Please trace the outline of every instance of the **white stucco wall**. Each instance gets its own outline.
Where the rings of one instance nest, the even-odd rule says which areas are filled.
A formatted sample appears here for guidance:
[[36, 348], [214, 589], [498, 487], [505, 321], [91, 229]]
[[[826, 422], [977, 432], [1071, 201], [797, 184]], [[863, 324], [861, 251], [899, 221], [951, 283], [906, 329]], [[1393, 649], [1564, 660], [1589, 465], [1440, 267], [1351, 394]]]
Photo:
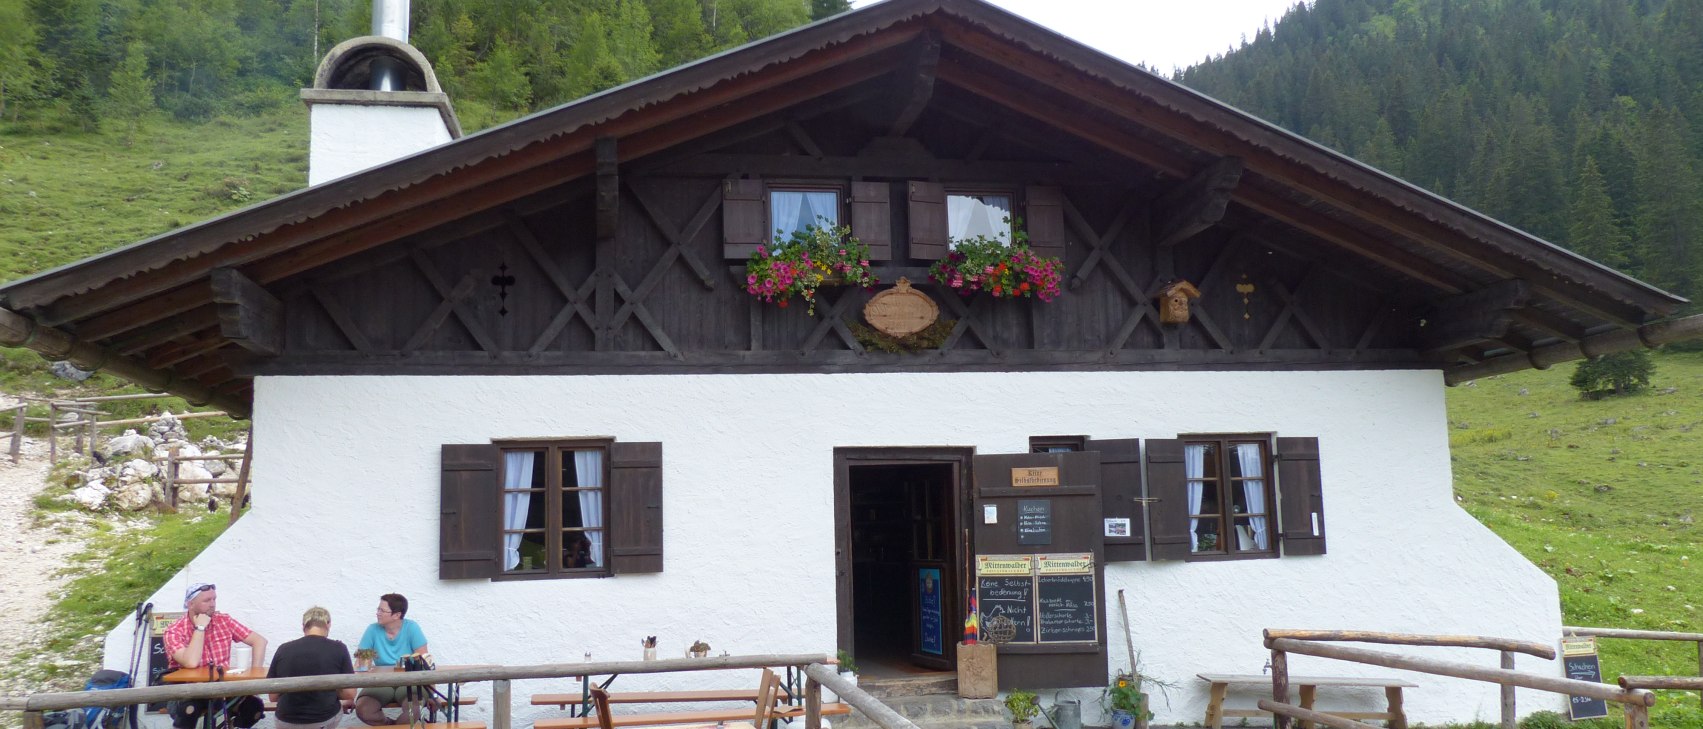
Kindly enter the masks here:
[[310, 152], [308, 185], [314, 185], [404, 157], [449, 141], [451, 136], [438, 109], [432, 106], [404, 106], [316, 103], [310, 106]]
[[[657, 634], [666, 655], [699, 638], [734, 653], [832, 652], [835, 642], [832, 450], [838, 446], [973, 446], [981, 453], [1024, 452], [1029, 435], [1079, 433], [1101, 438], [1166, 438], [1181, 432], [1269, 431], [1320, 438], [1329, 555], [1218, 563], [1121, 563], [1107, 566], [1105, 592], [1113, 670], [1126, 664], [1116, 592], [1126, 590], [1132, 634], [1147, 673], [1180, 685], [1155, 707], [1162, 723], [1201, 721], [1207, 697], [1196, 672], [1259, 672], [1266, 659], [1260, 629], [1282, 627], [1492, 635], [1551, 643], [1562, 625], [1555, 583], [1453, 503], [1441, 376], [1435, 372], [1014, 373], [539, 377], [259, 377], [255, 401], [255, 507], [152, 600], [164, 610], [176, 606], [188, 581], [216, 581], [222, 606], [277, 642], [299, 636], [299, 614], [316, 602], [333, 611], [333, 636], [353, 643], [385, 591], [407, 594], [440, 662], [517, 664], [638, 658], [638, 638]], [[497, 438], [594, 435], [664, 443], [665, 573], [605, 579], [501, 582], [437, 580], [439, 445]], [[1496, 719], [1500, 700], [1495, 686], [1410, 674], [1421, 686], [1406, 695], [1410, 716], [1416, 723]], [[622, 677], [623, 688], [750, 682], [749, 676]], [[1292, 655], [1296, 673], [1392, 675], [1389, 670]], [[1492, 651], [1414, 649], [1411, 653], [1496, 666]], [[126, 662], [128, 629], [119, 625], [108, 641], [108, 665]], [[1559, 697], [1522, 691], [1521, 713], [1562, 707]], [[523, 682], [516, 697], [542, 691], [578, 689], [565, 682]], [[1381, 691], [1350, 695], [1347, 702], [1382, 709]], [[1519, 668], [1559, 675], [1556, 665], [1521, 656]], [[1323, 690], [1319, 704], [1344, 707], [1344, 692]], [[1091, 723], [1097, 692], [1079, 692]]]

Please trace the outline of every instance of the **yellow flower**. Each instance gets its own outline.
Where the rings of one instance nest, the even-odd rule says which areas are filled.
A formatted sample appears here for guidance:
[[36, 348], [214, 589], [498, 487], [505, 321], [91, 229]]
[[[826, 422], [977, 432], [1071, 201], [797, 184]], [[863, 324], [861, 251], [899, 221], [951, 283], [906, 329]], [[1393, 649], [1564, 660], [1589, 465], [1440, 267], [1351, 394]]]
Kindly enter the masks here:
[[1127, 680], [1119, 679], [1116, 685], [1120, 688], [1126, 688], [1130, 685]]

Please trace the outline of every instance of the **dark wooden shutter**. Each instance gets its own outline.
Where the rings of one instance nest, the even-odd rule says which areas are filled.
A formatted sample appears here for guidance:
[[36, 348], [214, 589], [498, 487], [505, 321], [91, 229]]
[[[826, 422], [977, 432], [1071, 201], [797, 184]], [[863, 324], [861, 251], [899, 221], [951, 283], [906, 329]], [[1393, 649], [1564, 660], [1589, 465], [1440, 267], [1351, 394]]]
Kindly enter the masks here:
[[946, 194], [943, 186], [937, 183], [914, 181], [909, 183], [909, 205], [908, 210], [910, 241], [909, 256], [914, 259], [936, 260], [946, 257], [949, 245]]
[[1028, 234], [1028, 242], [1034, 253], [1042, 256], [1064, 258], [1066, 245], [1062, 189], [1057, 187], [1043, 186], [1031, 186], [1025, 190], [1025, 210], [1027, 215], [1024, 221], [1024, 228]]
[[891, 203], [891, 188], [887, 182], [851, 182], [851, 233], [870, 248], [869, 260], [887, 261], [892, 258]]
[[1179, 439], [1152, 439], [1147, 442], [1147, 482], [1150, 510], [1151, 558], [1155, 560], [1175, 560], [1187, 558], [1191, 551], [1189, 532], [1189, 515], [1184, 458], [1184, 442]]
[[1147, 559], [1146, 536], [1146, 510], [1142, 501], [1142, 475], [1139, 439], [1093, 439], [1088, 442], [1087, 449], [1100, 452], [1103, 519], [1124, 518], [1130, 519], [1130, 535], [1122, 537], [1103, 536], [1106, 560], [1110, 562], [1129, 561], [1143, 561]]
[[1280, 506], [1279, 515], [1284, 554], [1288, 556], [1303, 555], [1321, 555], [1326, 553], [1325, 527], [1322, 504], [1322, 483], [1319, 462], [1318, 439], [1313, 437], [1281, 437], [1276, 439], [1276, 472]]
[[500, 487], [498, 479], [499, 449], [491, 444], [445, 444], [441, 446], [440, 535], [440, 579], [488, 578], [499, 573], [500, 519]]
[[613, 573], [620, 574], [661, 572], [663, 568], [662, 444], [658, 442], [617, 442], [611, 445], [611, 480], [609, 492], [611, 513], [609, 536], [611, 547], [610, 565]]
[[768, 229], [768, 218], [766, 188], [762, 181], [757, 179], [731, 179], [723, 181], [722, 204], [723, 239], [724, 259], [745, 259], [755, 252], [757, 246], [771, 242], [772, 234]]

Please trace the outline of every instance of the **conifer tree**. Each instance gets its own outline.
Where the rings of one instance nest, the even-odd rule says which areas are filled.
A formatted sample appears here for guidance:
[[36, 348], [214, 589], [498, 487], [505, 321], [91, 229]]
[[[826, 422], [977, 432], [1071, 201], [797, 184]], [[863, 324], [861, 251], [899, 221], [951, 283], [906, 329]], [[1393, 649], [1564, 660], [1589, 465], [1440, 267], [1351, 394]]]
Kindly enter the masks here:
[[1635, 221], [1638, 256], [1643, 276], [1652, 283], [1677, 292], [1695, 291], [1694, 286], [1700, 279], [1698, 246], [1703, 245], [1703, 202], [1698, 199], [1697, 169], [1687, 144], [1688, 136], [1684, 118], [1672, 107], [1657, 102], [1643, 117], [1640, 125], [1636, 180], [1638, 199]]
[[21, 106], [17, 100], [32, 97], [38, 80], [37, 65], [42, 61], [37, 46], [39, 39], [34, 22], [24, 0], [0, 0], [0, 119], [4, 119], [9, 106], [15, 119]]
[[696, 0], [649, 0], [649, 10], [654, 28], [652, 39], [659, 56], [661, 67], [673, 67], [701, 57], [709, 50], [709, 38], [705, 30], [701, 8]]
[[1607, 183], [1600, 171], [1594, 157], [1587, 156], [1573, 188], [1572, 199], [1568, 211], [1568, 244], [1571, 249], [1602, 264], [1625, 270], [1630, 264], [1627, 236], [1615, 219], [1613, 202], [1608, 192]]
[[820, 20], [850, 10], [850, 0], [811, 0], [810, 13], [811, 20]]

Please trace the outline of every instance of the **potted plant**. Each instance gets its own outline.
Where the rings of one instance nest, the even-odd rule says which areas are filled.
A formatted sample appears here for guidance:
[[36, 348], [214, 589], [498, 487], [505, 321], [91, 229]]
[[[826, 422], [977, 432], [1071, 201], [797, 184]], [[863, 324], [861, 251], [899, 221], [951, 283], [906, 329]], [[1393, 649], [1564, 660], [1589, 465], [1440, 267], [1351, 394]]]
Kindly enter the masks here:
[[353, 652], [354, 664], [355, 671], [367, 671], [371, 669], [376, 658], [376, 650], [369, 648], [361, 648]]
[[1107, 688], [1104, 698], [1105, 707], [1110, 709], [1112, 716], [1112, 729], [1128, 729], [1145, 728], [1153, 715], [1149, 708], [1148, 697], [1142, 690], [1142, 679], [1139, 675], [1120, 672]]
[[[857, 667], [851, 655], [846, 651], [841, 649], [836, 652], [836, 669], [840, 678], [853, 685], [857, 685]], [[839, 702], [839, 694], [824, 686], [824, 702]]]
[[824, 285], [852, 285], [870, 288], [878, 283], [871, 270], [868, 247], [851, 234], [848, 226], [835, 227], [823, 218], [821, 226], [813, 225], [792, 233], [786, 240], [777, 235], [772, 246], [760, 246], [747, 262], [746, 288], [748, 293], [785, 309], [795, 295], [805, 300], [809, 314], [814, 315], [816, 289]]
[[707, 657], [711, 649], [710, 645], [705, 642], [698, 640], [691, 645], [688, 650], [688, 656], [699, 658]]
[[1015, 689], [1008, 693], [1004, 701], [1004, 705], [1011, 714], [1014, 729], [1029, 729], [1033, 718], [1041, 712], [1036, 693]]
[[1065, 269], [1061, 259], [1037, 255], [1027, 246], [1027, 234], [1014, 225], [1011, 242], [979, 235], [966, 239], [954, 239], [946, 257], [935, 262], [930, 269], [930, 278], [964, 296], [983, 291], [996, 298], [1038, 298], [1044, 302], [1050, 302], [1059, 295]]

